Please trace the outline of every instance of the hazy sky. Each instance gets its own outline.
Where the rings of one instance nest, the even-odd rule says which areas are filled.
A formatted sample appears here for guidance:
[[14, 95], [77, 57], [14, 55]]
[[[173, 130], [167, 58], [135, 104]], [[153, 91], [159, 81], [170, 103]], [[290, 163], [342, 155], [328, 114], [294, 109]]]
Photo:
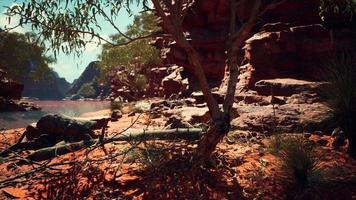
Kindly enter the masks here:
[[[70, 82], [79, 77], [87, 65], [92, 61], [98, 60], [96, 59], [101, 50], [101, 47], [94, 43], [92, 44], [88, 44], [84, 52], [79, 58], [73, 54], [74, 55], [67, 55], [60, 53], [57, 57], [57, 61], [55, 64], [51, 64], [50, 67], [54, 69], [60, 76], [66, 78]], [[9, 25], [5, 15], [4, 14], [5, 6], [11, 6], [15, 0], [0, 0], [0, 28], [5, 26], [10, 26], [16, 24], [16, 19], [11, 20], [11, 24]], [[124, 31], [126, 30], [126, 26], [132, 23], [133, 17], [130, 17], [124, 9], [117, 18], [117, 25], [120, 29]], [[103, 22], [102, 31], [100, 31], [101, 36], [106, 37], [115, 33], [116, 33], [115, 29], [109, 24], [103, 20], [98, 19]], [[24, 33], [32, 30], [27, 27], [19, 27], [13, 30], [17, 32]], [[134, 13], [138, 13], [139, 7], [134, 7]], [[22, 2], [22, 0], [17, 0], [16, 3]]]

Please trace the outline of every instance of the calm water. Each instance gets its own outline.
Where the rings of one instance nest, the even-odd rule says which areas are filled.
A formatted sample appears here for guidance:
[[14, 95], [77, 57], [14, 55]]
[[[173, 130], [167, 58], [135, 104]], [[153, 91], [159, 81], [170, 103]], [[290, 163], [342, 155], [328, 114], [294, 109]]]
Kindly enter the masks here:
[[110, 108], [110, 102], [104, 101], [30, 101], [42, 108], [42, 111], [18, 112], [8, 112], [4, 113], [0, 112], [0, 128], [4, 128], [8, 129], [13, 128], [20, 128], [25, 127], [30, 124], [36, 122], [43, 116], [49, 113], [57, 114], [61, 114], [74, 117], [80, 116], [82, 114], [88, 112], [92, 112]]

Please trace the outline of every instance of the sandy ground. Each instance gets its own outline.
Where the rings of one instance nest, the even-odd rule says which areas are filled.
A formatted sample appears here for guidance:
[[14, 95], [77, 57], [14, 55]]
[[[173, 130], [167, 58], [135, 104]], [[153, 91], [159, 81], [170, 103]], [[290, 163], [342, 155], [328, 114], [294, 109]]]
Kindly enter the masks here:
[[[121, 142], [104, 145], [104, 148], [98, 148], [92, 151], [82, 150], [54, 158], [50, 163], [60, 163], [72, 161], [82, 161], [87, 158], [96, 159], [107, 158], [103, 161], [77, 166], [62, 165], [53, 170], [49, 170], [51, 174], [41, 173], [37, 176], [21, 179], [21, 183], [1, 189], [0, 199], [12, 199], [16, 198], [23, 199], [285, 199], [287, 193], [291, 191], [290, 184], [284, 180], [279, 158], [269, 153], [267, 149], [268, 139], [261, 142], [247, 142], [225, 140], [220, 143], [214, 156], [214, 167], [207, 170], [194, 170], [187, 160], [174, 159], [175, 155], [167, 151], [161, 152], [165, 158], [156, 165], [148, 164], [137, 158], [127, 161], [130, 155], [120, 156], [108, 160], [108, 155], [115, 155], [118, 151], [132, 147], [126, 143]], [[332, 176], [334, 179], [352, 176], [356, 174], [356, 160], [349, 158], [346, 154], [346, 147], [336, 150], [331, 147], [331, 137], [325, 136], [312, 135], [310, 140], [315, 141], [326, 139], [328, 145], [318, 147], [318, 152], [324, 168], [336, 171]], [[118, 122], [109, 122], [108, 135], [112, 135], [130, 127], [129, 131], [141, 131], [145, 129], [163, 129], [166, 118], [149, 119], [148, 114], [136, 114], [132, 117], [125, 114]], [[330, 193], [330, 188], [320, 188], [313, 190], [313, 194], [321, 195], [324, 199], [356, 199], [356, 185], [333, 187], [334, 192]], [[0, 181], [15, 176], [32, 169], [35, 166], [27, 165], [13, 167], [13, 162], [0, 163]], [[7, 143], [13, 144], [25, 129], [6, 130], [1, 135], [3, 141], [0, 147], [5, 147]], [[189, 157], [189, 150], [195, 146], [179, 142], [173, 144], [169, 142], [155, 142], [155, 145], [166, 147], [180, 145], [179, 154]], [[81, 116], [82, 119], [88, 119], [106, 117], [110, 116], [110, 110], [103, 110], [98, 112], [86, 113]]]

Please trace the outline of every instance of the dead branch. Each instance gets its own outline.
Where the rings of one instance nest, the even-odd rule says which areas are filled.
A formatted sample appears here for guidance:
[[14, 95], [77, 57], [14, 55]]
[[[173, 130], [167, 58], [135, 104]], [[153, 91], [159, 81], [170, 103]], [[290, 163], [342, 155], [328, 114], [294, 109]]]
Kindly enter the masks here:
[[[45, 148], [40, 149], [32, 153], [25, 158], [29, 160], [38, 162], [46, 160], [65, 154], [83, 149], [94, 145], [95, 144], [102, 146], [102, 145], [116, 141], [136, 141], [159, 140], [183, 140], [194, 141], [200, 139], [203, 132], [203, 129], [194, 128], [192, 129], [175, 129], [159, 131], [146, 131], [139, 133], [125, 133], [114, 137], [108, 138], [103, 140], [103, 142], [99, 143], [99, 139], [95, 139], [61, 145]], [[26, 164], [22, 160], [19, 164]]]

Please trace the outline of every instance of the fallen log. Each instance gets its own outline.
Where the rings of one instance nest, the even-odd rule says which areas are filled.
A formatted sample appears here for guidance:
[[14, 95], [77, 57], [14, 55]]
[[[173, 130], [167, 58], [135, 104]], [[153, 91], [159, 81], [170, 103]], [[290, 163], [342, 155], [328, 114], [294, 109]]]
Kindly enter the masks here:
[[[102, 142], [99, 142], [99, 139], [95, 139], [87, 140], [82, 141], [73, 143], [69, 143], [62, 145], [52, 146], [54, 147], [43, 148], [36, 151], [27, 156], [26, 159], [38, 162], [46, 160], [65, 154], [83, 149], [95, 145], [93, 144], [98, 144], [102, 145], [116, 141], [137, 141], [160, 140], [183, 140], [194, 141], [199, 140], [203, 133], [203, 130], [198, 128], [188, 129], [190, 128], [181, 128], [183, 129], [178, 128], [178, 129], [165, 130], [155, 131], [146, 131], [138, 133], [125, 133], [112, 137], [104, 139]], [[24, 161], [20, 161], [22, 162], [17, 164], [25, 164]]]
[[[108, 125], [109, 118], [102, 118], [89, 120], [77, 119], [61, 115], [51, 115], [51, 114], [42, 117], [37, 123], [35, 128], [31, 125], [28, 126], [25, 131], [19, 139], [15, 144], [0, 152], [0, 158], [8, 156], [10, 153], [15, 152], [21, 150], [33, 150], [41, 148], [50, 147], [61, 141], [72, 142], [78, 142], [84, 140], [89, 140], [95, 137], [94, 130], [104, 128]], [[25, 142], [22, 141], [26, 138]]]

